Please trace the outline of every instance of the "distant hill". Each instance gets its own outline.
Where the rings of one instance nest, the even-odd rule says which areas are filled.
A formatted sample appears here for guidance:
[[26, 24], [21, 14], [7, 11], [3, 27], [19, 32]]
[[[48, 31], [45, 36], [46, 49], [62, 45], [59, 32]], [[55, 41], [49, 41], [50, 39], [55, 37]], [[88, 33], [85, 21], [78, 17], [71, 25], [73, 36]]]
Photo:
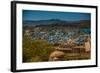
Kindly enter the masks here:
[[44, 20], [34, 21], [23, 21], [23, 24], [26, 25], [47, 25], [57, 23], [61, 24], [62, 23], [66, 23], [68, 22], [57, 19], [52, 19], [48, 20]]
[[31, 26], [44, 27], [50, 27], [53, 26], [51, 27], [56, 26], [66, 26], [77, 27], [86, 28], [90, 27], [90, 20], [86, 20], [74, 21], [67, 21], [56, 19], [49, 19], [51, 20], [46, 20], [32, 21], [25, 21], [24, 19], [23, 24], [25, 26]]

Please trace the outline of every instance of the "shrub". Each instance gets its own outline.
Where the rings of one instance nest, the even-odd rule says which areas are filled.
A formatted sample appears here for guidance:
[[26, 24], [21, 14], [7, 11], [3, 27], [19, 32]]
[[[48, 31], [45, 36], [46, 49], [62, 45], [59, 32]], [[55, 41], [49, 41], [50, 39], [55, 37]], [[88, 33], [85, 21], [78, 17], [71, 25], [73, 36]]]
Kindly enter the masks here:
[[54, 51], [54, 49], [53, 45], [47, 42], [48, 41], [40, 40], [31, 40], [28, 36], [24, 36], [23, 41], [23, 62], [33, 62], [37, 61], [35, 62], [42, 61], [48, 61], [48, 60], [50, 53]]

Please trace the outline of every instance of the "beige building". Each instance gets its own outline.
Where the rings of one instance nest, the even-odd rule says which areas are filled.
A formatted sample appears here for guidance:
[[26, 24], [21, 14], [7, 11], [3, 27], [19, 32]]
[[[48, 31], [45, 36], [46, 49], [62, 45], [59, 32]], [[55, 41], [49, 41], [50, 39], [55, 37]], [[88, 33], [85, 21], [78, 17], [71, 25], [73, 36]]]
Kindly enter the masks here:
[[86, 52], [90, 52], [91, 50], [91, 40], [90, 36], [87, 36], [85, 39], [85, 44], [84, 42], [85, 50]]

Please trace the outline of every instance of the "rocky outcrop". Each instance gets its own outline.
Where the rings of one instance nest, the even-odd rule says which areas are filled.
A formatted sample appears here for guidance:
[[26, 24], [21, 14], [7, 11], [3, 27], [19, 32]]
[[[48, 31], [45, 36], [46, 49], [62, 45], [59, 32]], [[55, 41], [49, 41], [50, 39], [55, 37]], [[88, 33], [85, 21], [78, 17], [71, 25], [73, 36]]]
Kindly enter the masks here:
[[65, 53], [61, 51], [55, 51], [51, 53], [49, 57], [49, 61], [63, 61], [64, 59]]

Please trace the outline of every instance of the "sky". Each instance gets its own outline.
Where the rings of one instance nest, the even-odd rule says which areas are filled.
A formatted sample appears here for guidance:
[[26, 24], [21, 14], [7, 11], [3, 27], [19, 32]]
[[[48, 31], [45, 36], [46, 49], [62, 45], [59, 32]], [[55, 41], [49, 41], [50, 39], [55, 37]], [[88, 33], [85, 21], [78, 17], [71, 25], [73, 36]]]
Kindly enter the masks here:
[[90, 13], [81, 13], [77, 12], [79, 13], [75, 12], [61, 12], [49, 11], [45, 11], [31, 10], [23, 10], [23, 15], [22, 16], [23, 20], [29, 20], [33, 21], [44, 20], [54, 19], [58, 19], [68, 21], [73, 21], [86, 20], [90, 20], [91, 18], [91, 17]]

